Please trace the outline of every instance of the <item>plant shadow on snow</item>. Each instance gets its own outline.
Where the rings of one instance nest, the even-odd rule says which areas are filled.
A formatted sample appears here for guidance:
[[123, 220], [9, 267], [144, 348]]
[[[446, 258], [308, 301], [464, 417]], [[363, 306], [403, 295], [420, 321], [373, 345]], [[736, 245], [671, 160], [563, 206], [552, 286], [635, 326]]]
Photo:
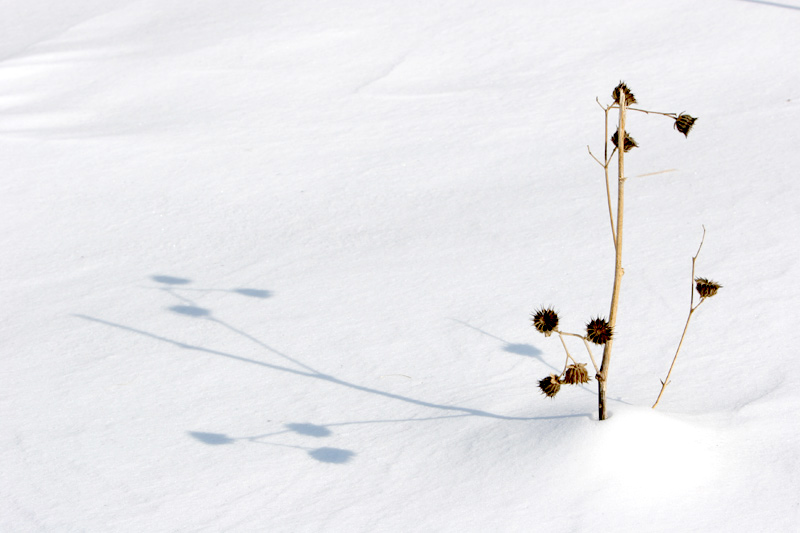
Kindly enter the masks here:
[[502, 350], [509, 353], [538, 359], [541, 363], [553, 370], [557, 370], [556, 368], [543, 359], [541, 350], [531, 344], [517, 343], [512, 343], [498, 336], [483, 330], [459, 319], [450, 318], [451, 321], [458, 323], [464, 326], [503, 343]]
[[786, 9], [800, 10], [800, 7], [781, 3], [764, 0], [741, 0], [746, 2], [764, 5], [773, 7], [788, 8]]
[[[261, 367], [270, 370], [330, 383], [356, 391], [370, 394], [426, 408], [450, 413], [443, 416], [423, 418], [342, 422], [323, 426], [311, 424], [289, 424], [282, 433], [290, 432], [311, 437], [320, 437], [330, 435], [328, 427], [334, 425], [414, 422], [446, 418], [469, 417], [482, 417], [510, 421], [524, 421], [592, 417], [590, 413], [556, 415], [533, 417], [507, 416], [473, 408], [432, 402], [350, 382], [318, 370], [216, 317], [212, 310], [200, 306], [186, 294], [193, 292], [224, 292], [263, 299], [273, 296], [271, 291], [248, 288], [225, 289], [189, 287], [191, 280], [175, 276], [157, 275], [149, 278], [160, 284], [156, 289], [163, 291], [180, 303], [166, 308], [170, 312], [195, 320], [209, 321], [250, 341], [283, 360], [282, 364], [254, 359], [236, 354], [192, 344], [125, 325], [77, 313], [72, 316], [145, 337], [182, 349], [221, 357]], [[243, 440], [273, 446], [280, 446], [305, 450], [317, 461], [333, 463], [346, 463], [356, 454], [352, 451], [326, 447], [320, 448], [310, 448], [262, 441], [273, 434], [236, 438], [219, 433], [189, 432], [194, 439], [209, 445], [224, 445]], [[503, 342], [505, 352], [541, 359], [541, 351], [531, 345], [510, 343], [461, 321], [464, 325]]]
[[[233, 444], [241, 442], [297, 449], [306, 451], [308, 455], [317, 461], [336, 464], [344, 464], [357, 455], [353, 451], [325, 446], [326, 447], [308, 447], [275, 442], [275, 438], [292, 433], [296, 435], [318, 438], [327, 437], [333, 435], [332, 427], [343, 426], [420, 422], [468, 417], [473, 415], [465, 414], [454, 414], [441, 416], [397, 419], [367, 420], [329, 423], [324, 425], [308, 423], [289, 423], [283, 425], [284, 430], [256, 435], [233, 437], [223, 433], [191, 431], [187, 432], [189, 436], [206, 445], [215, 446]], [[569, 415], [573, 417], [580, 417], [584, 415]], [[561, 417], [543, 417], [547, 418], [563, 418]]]
[[193, 301], [181, 295], [180, 292], [197, 292], [201, 293], [222, 292], [236, 294], [249, 297], [264, 299], [272, 297], [272, 292], [267, 290], [248, 288], [235, 288], [231, 289], [211, 288], [201, 288], [185, 287], [193, 282], [188, 279], [165, 275], [153, 275], [150, 279], [161, 284], [157, 289], [168, 293], [191, 306], [194, 306]]
[[339, 448], [327, 447], [319, 447], [315, 448], [264, 441], [264, 439], [292, 432], [300, 435], [318, 438], [328, 436], [333, 433], [327, 427], [308, 423], [293, 423], [284, 425], [286, 430], [267, 434], [243, 437], [230, 437], [225, 434], [189, 431], [190, 436], [204, 444], [215, 446], [233, 444], [240, 441], [245, 441], [259, 444], [296, 449], [306, 451], [310, 457], [320, 462], [334, 464], [346, 464], [356, 455], [353, 451]]

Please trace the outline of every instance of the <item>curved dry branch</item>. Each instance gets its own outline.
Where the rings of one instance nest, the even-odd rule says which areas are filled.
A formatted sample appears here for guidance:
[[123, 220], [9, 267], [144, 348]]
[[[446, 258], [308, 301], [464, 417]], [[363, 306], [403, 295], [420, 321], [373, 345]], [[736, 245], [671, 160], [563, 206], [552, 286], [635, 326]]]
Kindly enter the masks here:
[[693, 314], [706, 299], [701, 297], [698, 304], [694, 306], [695, 278], [695, 268], [697, 258], [703, 245], [706, 231], [703, 225], [703, 233], [700, 244], [696, 253], [692, 259], [691, 291], [690, 302], [690, 308], [684, 329], [667, 375], [665, 379], [661, 381], [662, 385], [660, 392], [652, 408], [657, 406], [667, 386], [670, 382], [671, 375], [674, 368], [686, 334], [688, 330], [689, 324]]

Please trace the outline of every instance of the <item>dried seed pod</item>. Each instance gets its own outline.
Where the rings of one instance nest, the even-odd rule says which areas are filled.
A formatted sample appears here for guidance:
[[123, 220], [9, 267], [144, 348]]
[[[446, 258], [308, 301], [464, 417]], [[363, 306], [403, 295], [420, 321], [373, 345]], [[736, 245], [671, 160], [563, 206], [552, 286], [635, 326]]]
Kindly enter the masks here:
[[578, 363], [567, 366], [563, 383], [572, 385], [575, 384], [582, 384], [590, 381], [589, 373], [586, 369], [586, 365], [581, 363]]
[[542, 391], [547, 397], [553, 397], [559, 392], [561, 383], [558, 376], [556, 374], [552, 374], [547, 377], [539, 381], [539, 387]]
[[636, 98], [631, 91], [624, 82], [621, 81], [615, 88], [613, 91], [612, 96], [614, 99], [614, 103], [619, 104], [620, 100], [619, 96], [620, 90], [625, 96], [625, 105], [628, 106], [632, 104], [637, 102]]
[[612, 338], [613, 334], [613, 329], [605, 319], [599, 317], [591, 320], [586, 326], [587, 338], [590, 342], [600, 345], [602, 345]]
[[715, 282], [705, 278], [695, 278], [696, 285], [696, 289], [699, 294], [702, 298], [706, 298], [713, 297], [722, 286]]
[[[624, 152], [628, 152], [633, 148], [639, 146], [637, 142], [626, 132], [625, 134], [624, 147]], [[619, 138], [619, 129], [612, 135], [611, 140], [615, 147], [619, 148], [618, 142]]]
[[542, 308], [535, 312], [532, 319], [533, 325], [538, 331], [549, 337], [558, 325], [559, 319], [557, 313], [551, 308]]
[[687, 138], [689, 132], [697, 119], [696, 117], [692, 117], [686, 114], [681, 113], [676, 117], [674, 127], [681, 133], [683, 133]]

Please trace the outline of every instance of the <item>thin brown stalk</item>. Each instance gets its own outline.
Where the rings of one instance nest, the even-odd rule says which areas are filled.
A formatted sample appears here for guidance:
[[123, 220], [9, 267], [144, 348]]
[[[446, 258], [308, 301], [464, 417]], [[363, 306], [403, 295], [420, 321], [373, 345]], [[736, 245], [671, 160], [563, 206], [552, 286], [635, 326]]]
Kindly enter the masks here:
[[[615, 249], [617, 248], [617, 237], [614, 228], [614, 220], [610, 189], [609, 174], [610, 158], [608, 155], [609, 136], [608, 131], [608, 118], [609, 108], [605, 108], [605, 125], [604, 148], [604, 158], [605, 164], [603, 165], [604, 169], [605, 181], [607, 196], [607, 202], [611, 226], [612, 238]], [[613, 150], [611, 156], [613, 158]]]
[[[676, 113], [669, 113], [663, 112], [653, 111], [637, 108], [630, 107], [626, 107], [626, 110], [631, 111], [641, 112], [647, 114], [656, 114], [665, 116], [673, 118], [676, 118], [678, 114]], [[613, 105], [609, 108], [620, 108], [616, 105]]]
[[[624, 185], [625, 181], [624, 168], [624, 149], [619, 149], [618, 154], [618, 180], [617, 221], [615, 237], [615, 274], [608, 322], [613, 331], [616, 324], [617, 312], [623, 272], [622, 263], [623, 224], [624, 204]], [[604, 421], [607, 417], [606, 394], [606, 386], [613, 343], [613, 337], [605, 343], [601, 366], [597, 376], [598, 384], [598, 405], [599, 419]], [[618, 138], [624, 147], [626, 116], [625, 96], [620, 89], [619, 98], [619, 115]]]
[[608, 114], [612, 106], [604, 107], [597, 98], [598, 105], [604, 110], [605, 118], [604, 158], [602, 163], [592, 152], [590, 148], [587, 146], [590, 155], [599, 165], [603, 167], [605, 176], [605, 183], [607, 195], [607, 202], [613, 243], [616, 249], [616, 236], [611, 196], [610, 190], [609, 169], [614, 153], [616, 153], [616, 146], [612, 151], [611, 155], [608, 154], [609, 137], [608, 132]]
[[673, 118], [674, 118], [678, 117], [676, 113], [668, 113], [662, 112], [652, 111], [636, 108], [627, 108], [631, 111], [644, 112], [642, 113], [649, 114], [656, 114]]
[[660, 392], [652, 408], [657, 406], [667, 386], [670, 382], [670, 378], [687, 332], [692, 315], [703, 302], [706, 298], [701, 298], [697, 306], [694, 306], [695, 278], [695, 272], [696, 260], [699, 254], [703, 244], [706, 230], [703, 226], [703, 234], [700, 245], [695, 255], [692, 259], [691, 292], [690, 301], [690, 308], [684, 329], [667, 375], [665, 379], [661, 381], [662, 385]]
[[596, 373], [597, 374], [599, 373], [599, 369], [592, 352], [590, 348], [590, 346], [586, 338], [587, 337], [581, 337], [583, 341], [588, 353]]
[[567, 358], [565, 362], [564, 371], [563, 369], [561, 375], [564, 375], [566, 371], [569, 361], [572, 359], [573, 363], [577, 364], [577, 362], [570, 354], [564, 340], [561, 332], [558, 332], [559, 338], [565, 351]]
[[589, 154], [601, 167], [605, 167], [604, 163], [602, 162], [592, 153], [591, 149], [587, 144], [587, 147]]
[[[583, 341], [595, 370], [596, 373], [599, 372], [599, 369], [593, 355], [587, 340], [585, 336], [583, 335], [556, 330], [559, 336], [564, 335], [580, 338]], [[562, 345], [564, 342], [562, 338]], [[566, 345], [565, 348], [566, 351]]]

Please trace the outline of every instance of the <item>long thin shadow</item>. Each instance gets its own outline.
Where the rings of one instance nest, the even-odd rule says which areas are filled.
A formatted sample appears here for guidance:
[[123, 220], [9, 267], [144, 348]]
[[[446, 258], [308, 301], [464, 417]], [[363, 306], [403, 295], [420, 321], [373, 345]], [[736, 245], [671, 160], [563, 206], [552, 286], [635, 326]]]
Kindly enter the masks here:
[[456, 322], [464, 326], [480, 333], [484, 335], [504, 343], [503, 351], [516, 354], [535, 358], [547, 366], [556, 371], [559, 370], [541, 357], [542, 352], [537, 348], [529, 344], [511, 343], [506, 340], [481, 329], [461, 320], [453, 318], [450, 318], [451, 321]]
[[[302, 446], [260, 441], [253, 438], [248, 438], [246, 439], [257, 444], [296, 449], [306, 451], [309, 456], [320, 462], [336, 464], [343, 464], [348, 462], [357, 454], [350, 450], [328, 447], [313, 448]], [[229, 437], [224, 434], [191, 431], [187, 433], [195, 439], [205, 444], [215, 446], [232, 444], [241, 439]]]
[[[532, 420], [573, 417], [586, 415], [569, 415], [553, 417], [516, 417], [500, 415], [480, 410], [454, 406], [432, 403], [348, 382], [329, 375], [313, 371], [304, 371], [251, 359], [237, 355], [181, 342], [131, 327], [80, 314], [73, 314], [72, 316], [144, 336], [184, 349], [206, 353], [279, 371], [332, 383], [356, 390], [397, 400], [424, 407], [463, 413], [468, 415], [507, 420]], [[260, 345], [271, 352], [293, 362], [295, 360], [291, 357], [259, 341]]]
[[170, 307], [169, 310], [178, 314], [195, 318], [207, 320], [213, 322], [222, 326], [268, 350], [301, 367], [315, 374], [322, 374], [319, 371], [287, 355], [280, 352], [265, 344], [258, 339], [214, 317], [208, 309], [202, 308], [193, 304], [188, 306], [179, 305]]
[[[506, 344], [504, 349], [512, 353], [517, 353], [523, 355], [529, 355], [535, 357], [544, 364], [559, 374], [561, 370], [550, 364], [541, 357], [541, 351], [536, 348], [529, 345], [512, 344], [503, 339], [460, 320], [451, 318], [450, 320], [461, 324], [482, 334], [500, 341]], [[598, 395], [582, 384], [579, 389], [592, 395]], [[630, 405], [629, 403], [624, 401], [620, 398], [611, 398], [612, 401]], [[528, 347], [524, 350], [520, 350], [516, 347]], [[564, 416], [559, 416], [551, 418], [561, 418]], [[539, 420], [548, 417], [540, 417]]]
[[315, 369], [287, 355], [282, 353], [267, 345], [258, 339], [241, 330], [238, 329], [220, 320], [213, 317], [207, 317], [208, 320], [215, 322], [239, 335], [244, 337], [258, 345], [284, 358], [316, 375], [322, 375], [322, 373]]
[[[236, 437], [232, 437], [224, 434], [189, 432], [193, 434], [208, 435], [218, 437], [219, 443], [231, 443], [237, 441], [257, 441], [291, 433], [314, 437], [326, 437], [332, 434], [329, 428], [341, 426], [383, 424], [435, 421], [468, 417], [473, 415], [466, 413], [431, 417], [391, 419], [359, 420], [355, 421], [327, 423], [323, 425], [306, 423], [295, 423], [285, 424], [283, 430], [262, 434]], [[587, 414], [573, 414], [571, 415], [557, 415], [545, 417], [536, 417], [535, 420], [587, 417]], [[208, 436], [208, 440], [213, 438]]]
[[770, 6], [783, 8], [796, 10], [800, 10], [800, 7], [796, 6], [779, 3], [763, 0], [740, 0], [746, 2], [766, 5]]

